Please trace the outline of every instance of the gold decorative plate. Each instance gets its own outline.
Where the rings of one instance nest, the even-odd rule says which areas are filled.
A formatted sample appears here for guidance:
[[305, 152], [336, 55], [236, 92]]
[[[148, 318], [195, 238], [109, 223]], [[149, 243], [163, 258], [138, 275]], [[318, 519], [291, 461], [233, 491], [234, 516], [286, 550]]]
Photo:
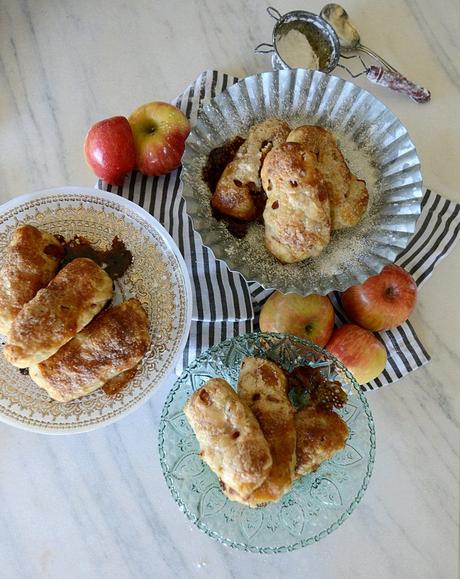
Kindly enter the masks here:
[[173, 369], [185, 345], [190, 329], [192, 297], [189, 275], [184, 261], [174, 241], [156, 219], [131, 201], [97, 189], [66, 187], [24, 195], [0, 206], [0, 262], [14, 230], [19, 225], [28, 223], [54, 234], [61, 234], [68, 240], [79, 234], [101, 249], [109, 247], [114, 237], [118, 236], [132, 253], [134, 261], [122, 278], [116, 281], [114, 304], [132, 297], [139, 299], [147, 311], [152, 344], [144, 358], [134, 379], [115, 396], [108, 396], [101, 390], [66, 404], [54, 401], [26, 375], [22, 373], [0, 356], [0, 420], [9, 424], [38, 432], [53, 434], [75, 433], [91, 430], [115, 421], [141, 405]]

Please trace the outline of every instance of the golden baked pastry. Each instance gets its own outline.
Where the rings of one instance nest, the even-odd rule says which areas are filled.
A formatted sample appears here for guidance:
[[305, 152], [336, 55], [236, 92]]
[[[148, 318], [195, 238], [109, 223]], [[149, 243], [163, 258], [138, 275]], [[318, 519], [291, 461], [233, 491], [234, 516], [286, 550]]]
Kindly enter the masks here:
[[337, 452], [344, 448], [349, 432], [347, 425], [336, 412], [319, 408], [314, 405], [308, 405], [295, 413], [295, 426], [297, 439], [295, 477], [298, 478], [317, 469], [323, 461], [330, 459]]
[[85, 327], [113, 296], [112, 281], [105, 271], [92, 260], [85, 258], [79, 258], [72, 261], [61, 270], [46, 288], [39, 290], [35, 297], [24, 306], [12, 324], [4, 351], [5, 358], [16, 367], [27, 367], [47, 359]]
[[356, 225], [367, 209], [369, 197], [365, 182], [359, 179], [351, 173], [345, 160], [337, 145], [335, 138], [328, 130], [318, 126], [303, 125], [295, 129], [289, 134], [287, 141], [301, 143], [307, 147], [317, 158], [319, 168], [327, 184], [329, 198], [332, 230], [342, 229]]
[[245, 141], [238, 150], [233, 160], [225, 168], [219, 180], [215, 191], [211, 199], [211, 206], [220, 213], [240, 220], [249, 221], [256, 219], [262, 212], [265, 199], [260, 178], [260, 169], [264, 158], [268, 151], [277, 146], [284, 143], [290, 131], [290, 127], [285, 122], [275, 118], [271, 118], [252, 126]]
[[190, 397], [184, 408], [184, 412], [200, 444], [200, 456], [219, 477], [223, 489], [230, 487], [238, 492], [240, 496], [247, 497], [266, 480], [272, 464], [272, 459], [269, 448], [259, 425], [251, 411], [238, 397], [236, 393], [225, 380], [217, 378], [210, 380]]
[[106, 310], [99, 315], [84, 329], [52, 356], [39, 364], [31, 366], [29, 370], [30, 377], [54, 399], [62, 402], [66, 402], [88, 394], [130, 369], [135, 367], [149, 348], [150, 343], [147, 314], [138, 300], [131, 299]]
[[7, 335], [13, 321], [24, 305], [32, 299], [41, 288], [45, 287], [54, 276], [60, 261], [64, 253], [64, 249], [61, 243], [52, 235], [29, 225], [22, 225], [15, 230], [6, 252], [6, 256], [0, 274], [0, 333]]
[[262, 183], [267, 195], [267, 201], [263, 215], [265, 224], [265, 241], [268, 250], [283, 263], [294, 263], [319, 255], [329, 242], [331, 229], [329, 201], [326, 185], [317, 163], [316, 158], [304, 145], [296, 143], [286, 143], [268, 152], [261, 170]]
[[294, 478], [296, 437], [294, 421], [294, 411], [287, 395], [287, 379], [282, 369], [272, 362], [267, 360], [254, 357], [247, 357], [242, 362], [238, 386], [238, 393], [241, 399], [253, 412], [269, 445], [273, 463], [267, 478], [248, 498], [241, 497], [234, 487], [223, 490], [231, 500], [237, 500], [251, 507], [255, 507], [265, 503], [279, 500], [291, 487]]

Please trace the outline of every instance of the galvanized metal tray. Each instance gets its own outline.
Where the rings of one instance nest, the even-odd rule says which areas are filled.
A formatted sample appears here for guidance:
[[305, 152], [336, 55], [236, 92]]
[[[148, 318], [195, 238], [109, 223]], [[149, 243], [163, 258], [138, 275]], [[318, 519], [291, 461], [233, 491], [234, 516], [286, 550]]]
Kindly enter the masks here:
[[[248, 281], [256, 281], [266, 288], [273, 288], [286, 292], [325, 294], [335, 290], [341, 291], [378, 273], [386, 263], [392, 262], [408, 244], [421, 211], [422, 179], [419, 160], [415, 148], [405, 128], [396, 116], [371, 94], [352, 83], [317, 71], [297, 69], [268, 72], [245, 78], [222, 93], [203, 107], [187, 141], [182, 170], [183, 194], [195, 229], [209, 248], [233, 270], [241, 272]], [[359, 224], [351, 229], [334, 232], [330, 243], [320, 256], [300, 263], [283, 265], [265, 249], [263, 224], [253, 223], [244, 239], [237, 239], [230, 234], [225, 224], [213, 217], [210, 204], [211, 193], [201, 174], [210, 151], [237, 135], [245, 136], [250, 125], [270, 117], [283, 118], [293, 127], [305, 124], [320, 125], [332, 131], [352, 171], [367, 184], [370, 198], [368, 210]]]

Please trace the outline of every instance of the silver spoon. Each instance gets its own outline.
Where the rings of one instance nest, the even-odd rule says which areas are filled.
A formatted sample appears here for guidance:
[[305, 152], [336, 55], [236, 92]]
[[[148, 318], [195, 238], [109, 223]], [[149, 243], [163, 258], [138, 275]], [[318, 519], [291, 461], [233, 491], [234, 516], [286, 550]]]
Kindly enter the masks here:
[[372, 50], [361, 44], [359, 33], [355, 27], [350, 23], [348, 14], [344, 8], [337, 4], [332, 3], [324, 6], [319, 15], [332, 26], [336, 32], [339, 38], [341, 48], [345, 51], [362, 51], [376, 60], [382, 65], [395, 73], [400, 74], [394, 67]]
[[355, 75], [347, 68], [342, 65], [337, 65], [343, 67], [355, 78], [365, 73], [369, 81], [376, 83], [407, 95], [415, 101], [419, 103], [427, 102], [431, 99], [431, 95], [430, 91], [421, 86], [416, 84], [409, 80], [400, 73], [384, 59], [370, 49], [362, 45], [360, 41], [360, 36], [356, 28], [350, 23], [348, 15], [345, 9], [341, 6], [337, 4], [327, 4], [321, 11], [320, 16], [330, 24], [334, 29], [339, 39], [342, 54], [343, 58], [352, 58], [344, 56], [342, 52], [355, 51], [361, 51], [378, 61], [382, 66], [381, 68], [374, 66], [367, 67], [360, 57], [362, 63], [364, 68], [363, 72]]

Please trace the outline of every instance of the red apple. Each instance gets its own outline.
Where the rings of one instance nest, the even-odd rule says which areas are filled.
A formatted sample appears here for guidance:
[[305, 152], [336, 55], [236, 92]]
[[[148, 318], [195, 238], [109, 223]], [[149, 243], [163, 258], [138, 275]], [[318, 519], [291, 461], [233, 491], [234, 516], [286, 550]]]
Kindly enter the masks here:
[[118, 116], [103, 120], [93, 125], [87, 133], [84, 143], [84, 153], [87, 163], [98, 177], [112, 184], [118, 185], [122, 183], [124, 175], [135, 168], [136, 154], [134, 140], [131, 128], [127, 118]]
[[384, 267], [380, 274], [371, 277], [362, 284], [351, 287], [342, 294], [341, 299], [344, 309], [349, 318], [364, 328], [374, 331], [379, 331], [391, 329], [406, 321], [415, 307], [417, 294], [417, 287], [412, 276], [402, 268], [392, 264]]
[[346, 324], [334, 331], [331, 338], [327, 344], [326, 349], [339, 359], [351, 372], [359, 384], [365, 384], [380, 375], [386, 365], [387, 357], [387, 353], [385, 347], [371, 332], [353, 324]]
[[288, 334], [310, 340], [320, 346], [324, 346], [332, 334], [335, 316], [333, 307], [328, 297], [314, 294], [306, 296], [291, 293], [284, 295], [279, 292], [274, 292], [262, 307], [259, 323], [262, 332], [276, 332]]
[[144, 105], [135, 110], [129, 118], [135, 141], [137, 157], [137, 167], [143, 174], [157, 176], [165, 174], [177, 168], [180, 164], [185, 146], [185, 141], [190, 131], [190, 124], [184, 114], [175, 107], [166, 102], [154, 102]]

